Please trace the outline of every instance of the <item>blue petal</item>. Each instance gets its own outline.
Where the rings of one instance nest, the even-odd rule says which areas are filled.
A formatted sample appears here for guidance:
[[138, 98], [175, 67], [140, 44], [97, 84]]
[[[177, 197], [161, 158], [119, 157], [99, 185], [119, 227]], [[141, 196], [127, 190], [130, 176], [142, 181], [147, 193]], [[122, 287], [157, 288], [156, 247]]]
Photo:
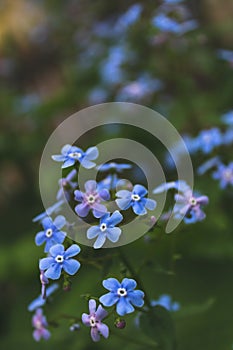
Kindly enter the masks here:
[[79, 246], [76, 244], [71, 245], [69, 248], [68, 248], [64, 254], [64, 258], [66, 259], [77, 255], [80, 251], [81, 250]]
[[49, 252], [50, 253], [52, 257], [56, 257], [58, 255], [63, 255], [64, 253], [64, 246], [61, 244], [57, 244], [53, 246], [52, 246]]
[[55, 279], [59, 279], [59, 278], [61, 274], [62, 267], [61, 264], [56, 263], [54, 264], [50, 267], [48, 269], [45, 273], [45, 276], [48, 278], [55, 280]]
[[105, 288], [109, 290], [110, 291], [116, 292], [119, 287], [120, 289], [121, 285], [117, 279], [113, 278], [109, 278], [105, 280], [102, 283], [104, 287]]
[[151, 199], [148, 199], [147, 197], [145, 207], [150, 210], [154, 210], [156, 206], [156, 201]]
[[127, 296], [127, 297], [134, 306], [141, 307], [144, 305], [144, 299], [143, 301], [144, 293], [142, 291], [138, 290], [134, 291], [130, 291]]
[[140, 215], [145, 215], [147, 212], [144, 206], [141, 202], [137, 201], [139, 202], [134, 202], [132, 206], [132, 208], [135, 214]]
[[101, 231], [99, 227], [100, 226], [94, 226], [90, 227], [87, 231], [87, 237], [88, 239], [92, 239], [96, 237], [100, 232], [101, 234]]
[[37, 246], [39, 246], [43, 244], [46, 240], [46, 237], [44, 231], [39, 231], [41, 232], [38, 232], [35, 238], [35, 242]]
[[61, 150], [61, 152], [63, 155], [67, 155], [67, 153], [71, 151], [72, 146], [69, 144], [67, 144], [63, 146]]
[[108, 314], [108, 312], [100, 305], [99, 305], [95, 314], [96, 314], [96, 320], [98, 321], [102, 321], [102, 319], [104, 319]]
[[90, 149], [89, 147], [85, 153], [85, 157], [83, 157], [89, 160], [93, 160], [95, 159], [99, 156], [99, 152], [97, 148], [97, 147], [90, 147]]
[[83, 200], [83, 193], [79, 190], [75, 190], [74, 192], [75, 200], [78, 201], [82, 202]]
[[94, 299], [90, 299], [89, 302], [89, 312], [90, 314], [94, 314], [96, 311], [96, 301]]
[[52, 158], [54, 161], [61, 162], [62, 162], [67, 158], [63, 155], [52, 155], [51, 159]]
[[47, 288], [46, 293], [47, 297], [49, 297], [53, 292], [59, 288], [59, 285], [56, 283], [53, 284]]
[[50, 217], [46, 216], [42, 221], [42, 226], [43, 226], [45, 230], [52, 227], [53, 226], [53, 222]]
[[84, 186], [86, 191], [86, 192], [90, 193], [88, 192], [92, 193], [96, 191], [97, 184], [96, 181], [92, 180], [88, 180], [85, 184]]
[[53, 233], [53, 239], [56, 243], [60, 244], [64, 242], [66, 235], [66, 233], [62, 231], [57, 231]]
[[93, 212], [93, 214], [95, 218], [99, 218], [103, 216], [107, 211], [107, 209], [104, 205], [97, 203], [96, 203], [92, 206]]
[[121, 190], [117, 192], [116, 195], [117, 197], [126, 198], [130, 198], [131, 200], [131, 195], [132, 193], [130, 191], [126, 190]]
[[75, 160], [73, 159], [67, 159], [62, 166], [62, 169], [72, 166], [75, 164]]
[[60, 229], [66, 224], [66, 220], [64, 216], [60, 215], [56, 217], [54, 221], [54, 223], [55, 227], [59, 230]]
[[49, 238], [46, 243], [45, 245], [44, 252], [48, 253], [50, 249], [52, 246], [57, 244], [58, 243], [51, 238]]
[[140, 197], [144, 197], [148, 192], [146, 188], [143, 186], [138, 184], [134, 186], [133, 191], [134, 194], [138, 194]]
[[126, 314], [131, 313], [135, 310], [133, 306], [130, 303], [125, 297], [120, 297], [120, 299], [117, 304], [116, 308], [116, 312], [121, 316], [124, 316]]
[[38, 308], [44, 305], [46, 301], [46, 299], [43, 299], [40, 295], [39, 297], [32, 301], [28, 306], [28, 311], [31, 311], [29, 312], [33, 311]]
[[108, 307], [112, 306], [113, 305], [119, 300], [119, 296], [113, 293], [110, 292], [100, 297], [99, 300], [102, 304]]
[[80, 162], [83, 167], [87, 169], [91, 169], [91, 168], [95, 167], [96, 164], [94, 162], [90, 161], [85, 158], [83, 158]]
[[68, 259], [70, 260], [65, 260], [63, 263], [63, 268], [68, 274], [73, 275], [77, 272], [80, 267], [80, 263], [77, 260], [73, 259]]
[[54, 259], [51, 257], [46, 257], [48, 258], [44, 258], [40, 260], [39, 265], [40, 270], [45, 270], [49, 268], [54, 262]]
[[101, 189], [98, 194], [99, 194], [100, 198], [106, 201], [110, 199], [110, 194], [108, 190], [106, 189]]
[[93, 248], [98, 249], [102, 247], [106, 240], [106, 234], [101, 232], [100, 233], [95, 242], [93, 246]]
[[121, 234], [121, 229], [117, 227], [112, 227], [114, 228], [108, 228], [107, 231], [107, 237], [110, 241], [114, 243], [118, 241]]
[[116, 210], [107, 221], [107, 225], [110, 226], [114, 226], [121, 222], [123, 219], [123, 217], [121, 213], [117, 210]]
[[100, 339], [100, 335], [98, 330], [97, 327], [91, 327], [91, 337], [94, 342], [98, 342]]
[[116, 203], [121, 210], [125, 210], [129, 208], [131, 206], [132, 202], [131, 203], [131, 198], [119, 198], [115, 200], [116, 202]]
[[88, 214], [90, 210], [90, 206], [86, 203], [80, 203], [82, 204], [78, 204], [75, 208], [75, 212], [81, 217], [86, 217]]
[[107, 325], [100, 322], [98, 323], [97, 324], [97, 328], [99, 332], [100, 333], [101, 333], [104, 338], [108, 338], [109, 334], [109, 329]]
[[121, 287], [126, 289], [128, 292], [134, 290], [136, 288], [137, 284], [135, 280], [133, 279], [125, 278], [122, 280]]

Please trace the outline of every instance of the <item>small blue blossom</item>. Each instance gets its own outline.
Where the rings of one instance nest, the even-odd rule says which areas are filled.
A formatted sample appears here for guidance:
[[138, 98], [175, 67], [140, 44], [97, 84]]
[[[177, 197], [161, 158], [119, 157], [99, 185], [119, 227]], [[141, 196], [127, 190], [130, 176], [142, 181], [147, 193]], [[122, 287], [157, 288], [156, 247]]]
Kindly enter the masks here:
[[63, 147], [61, 151], [61, 155], [54, 155], [53, 154], [52, 159], [58, 162], [63, 162], [62, 168], [66, 168], [72, 166], [78, 161], [83, 167], [88, 169], [93, 168], [96, 164], [91, 160], [95, 160], [98, 156], [99, 155], [97, 147], [92, 147], [88, 148], [86, 152], [85, 152], [80, 148], [68, 144], [64, 146]]
[[80, 247], [75, 244], [71, 245], [65, 252], [64, 246], [62, 244], [58, 244], [51, 247], [49, 251], [50, 256], [46, 258], [40, 259], [39, 266], [40, 270], [44, 270], [46, 277], [54, 280], [60, 278], [61, 272], [63, 268], [67, 274], [73, 275], [77, 272], [80, 267], [80, 263], [76, 260], [71, 258], [77, 255], [80, 251]]
[[210, 153], [212, 150], [222, 144], [222, 136], [220, 130], [217, 128], [212, 128], [208, 130], [202, 130], [197, 137], [196, 140], [197, 141], [199, 146], [198, 146], [201, 151], [206, 154]]
[[121, 33], [125, 31], [126, 30], [138, 20], [141, 14], [142, 10], [142, 5], [140, 4], [134, 4], [122, 15], [121, 15], [116, 24], [115, 29], [116, 31]]
[[45, 305], [46, 301], [46, 299], [47, 298], [57, 290], [59, 286], [57, 286], [59, 285], [55, 283], [53, 284], [47, 288], [46, 295], [46, 298], [44, 298], [43, 297], [41, 294], [28, 305], [28, 311], [32, 312], [33, 311]]
[[231, 110], [229, 111], [223, 115], [222, 116], [221, 118], [224, 123], [228, 125], [233, 126], [233, 110]]
[[146, 209], [153, 210], [154, 210], [156, 206], [156, 202], [154, 200], [146, 198], [145, 197], [148, 192], [146, 188], [144, 186], [140, 185], [135, 185], [132, 191], [125, 190], [121, 190], [116, 193], [116, 196], [121, 198], [116, 199], [116, 202], [118, 206], [121, 210], [125, 210], [131, 207], [136, 215], [143, 215], [147, 213]]
[[102, 320], [108, 315], [108, 313], [100, 304], [97, 309], [96, 311], [96, 302], [94, 299], [90, 299], [89, 302], [89, 315], [85, 313], [82, 314], [82, 320], [83, 324], [89, 327], [91, 327], [91, 336], [93, 341], [96, 342], [100, 340], [100, 334], [106, 338], [108, 338], [109, 334], [109, 330], [108, 326], [103, 323], [102, 324]]
[[228, 62], [233, 69], [233, 51], [231, 50], [220, 49], [219, 51], [218, 49], [218, 56], [219, 58], [224, 60]]
[[110, 291], [110, 292], [104, 295], [99, 298], [100, 302], [105, 306], [109, 307], [116, 304], [116, 312], [121, 316], [126, 314], [131, 313], [135, 310], [133, 306], [140, 307], [144, 306], [144, 292], [140, 290], [135, 290], [137, 284], [135, 280], [133, 279], [124, 278], [121, 283], [117, 279], [113, 278], [109, 278], [104, 280], [102, 284], [106, 289]]
[[104, 201], [106, 201], [110, 199], [110, 195], [108, 190], [105, 188], [98, 188], [97, 183], [97, 182], [93, 180], [90, 180], [86, 182], [84, 186], [86, 191], [85, 193], [78, 190], [74, 191], [75, 199], [77, 201], [82, 203], [78, 204], [75, 208], [76, 213], [81, 217], [86, 217], [88, 214], [91, 209], [93, 213], [93, 214], [96, 218], [100, 218], [102, 216], [107, 212], [107, 208], [102, 204], [99, 202]]
[[76, 183], [78, 182], [73, 181], [74, 177], [78, 174], [77, 173], [76, 169], [74, 169], [64, 178], [59, 179], [59, 187], [60, 187], [57, 193], [56, 200], [64, 199], [64, 196], [67, 201], [71, 200], [70, 199], [71, 194], [70, 192], [76, 188], [78, 184]]
[[93, 246], [96, 249], [101, 248], [104, 244], [107, 238], [108, 239], [114, 243], [118, 241], [121, 233], [121, 229], [118, 227], [114, 227], [122, 221], [123, 217], [120, 213], [119, 211], [115, 211], [110, 217], [110, 213], [105, 214], [100, 220], [100, 224], [98, 226], [94, 226], [90, 227], [87, 231], [87, 238], [90, 239], [97, 238]]
[[60, 211], [62, 206], [64, 202], [64, 200], [61, 200], [57, 202], [50, 207], [46, 209], [46, 211], [38, 215], [34, 218], [33, 217], [33, 222], [36, 222], [41, 221], [45, 218], [52, 215], [52, 214], [56, 213]]
[[233, 143], [233, 129], [231, 126], [224, 134], [223, 132], [222, 139], [222, 143], [225, 145], [229, 145]]
[[43, 338], [46, 340], [48, 340], [49, 339], [51, 334], [50, 333], [47, 328], [48, 327], [48, 323], [46, 318], [43, 314], [43, 310], [39, 308], [40, 309], [37, 309], [32, 319], [32, 324], [35, 329], [33, 332], [33, 337], [35, 341], [39, 341], [42, 337]]
[[125, 163], [119, 163], [111, 162], [109, 163], [102, 164], [96, 167], [98, 171], [103, 172], [111, 170], [115, 170], [117, 172], [122, 172], [124, 170], [131, 169], [133, 165]]
[[127, 52], [125, 47], [123, 46], [114, 46], [109, 49], [108, 57], [101, 63], [100, 70], [101, 77], [103, 81], [104, 82], [108, 84], [117, 84], [121, 82], [123, 78], [124, 75], [121, 66], [125, 60], [127, 56]]
[[64, 242], [66, 236], [65, 232], [61, 231], [61, 228], [66, 224], [66, 220], [64, 216], [58, 215], [53, 222], [51, 218], [47, 217], [42, 220], [42, 225], [44, 229], [43, 231], [38, 232], [35, 238], [35, 242], [37, 246], [39, 246], [46, 242], [44, 250], [47, 253], [51, 247], [56, 244], [60, 243], [60, 244]]
[[172, 301], [172, 299], [170, 295], [169, 295], [164, 294], [160, 296], [158, 300], [152, 300], [151, 302], [151, 306], [153, 307], [158, 305], [162, 306], [168, 310], [169, 311], [175, 312], [179, 310], [180, 308], [180, 304], [178, 302]]
[[220, 164], [215, 172], [213, 172], [212, 177], [217, 180], [220, 180], [220, 186], [223, 190], [224, 189], [229, 185], [233, 186], [233, 162], [230, 162], [228, 165]]

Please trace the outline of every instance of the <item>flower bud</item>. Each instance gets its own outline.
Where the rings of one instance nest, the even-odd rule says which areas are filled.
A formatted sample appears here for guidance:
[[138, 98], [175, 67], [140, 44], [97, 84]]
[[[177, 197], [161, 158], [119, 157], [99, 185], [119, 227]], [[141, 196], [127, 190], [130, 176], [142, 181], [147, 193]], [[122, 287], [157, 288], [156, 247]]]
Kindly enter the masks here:
[[116, 328], [120, 329], [124, 329], [126, 325], [126, 321], [123, 319], [118, 318], [114, 321], [116, 322], [114, 323]]

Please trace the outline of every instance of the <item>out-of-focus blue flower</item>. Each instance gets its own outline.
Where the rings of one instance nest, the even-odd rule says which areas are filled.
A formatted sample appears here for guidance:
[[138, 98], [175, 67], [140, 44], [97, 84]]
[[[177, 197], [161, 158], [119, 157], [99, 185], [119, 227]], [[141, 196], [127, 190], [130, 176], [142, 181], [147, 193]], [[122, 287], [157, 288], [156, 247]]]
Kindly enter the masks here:
[[99, 299], [102, 304], [108, 307], [112, 306], [116, 303], [116, 312], [121, 316], [126, 314], [131, 313], [135, 310], [133, 306], [140, 307], [144, 306], [144, 292], [140, 290], [135, 290], [137, 284], [135, 280], [133, 279], [124, 278], [121, 283], [117, 279], [113, 278], [109, 278], [104, 280], [102, 284], [106, 289], [110, 291], [110, 292], [100, 297]]
[[116, 97], [117, 102], [118, 101], [137, 101], [153, 94], [153, 93], [158, 91], [162, 89], [163, 85], [163, 84], [160, 79], [152, 78], [147, 74], [143, 74], [136, 80], [128, 83], [120, 89]]
[[63, 162], [62, 168], [66, 168], [72, 166], [78, 161], [83, 167], [88, 169], [93, 168], [96, 164], [91, 160], [95, 160], [98, 156], [99, 155], [97, 147], [92, 147], [88, 148], [86, 152], [79, 148], [68, 144], [64, 146], [63, 147], [61, 151], [61, 155], [54, 155], [53, 154], [52, 159], [58, 162]]
[[122, 15], [119, 18], [115, 26], [115, 28], [116, 32], [121, 33], [125, 31], [139, 19], [142, 11], [142, 5], [140, 4], [134, 4]]
[[97, 238], [95, 242], [93, 247], [96, 249], [101, 248], [107, 239], [114, 243], [118, 241], [121, 233], [121, 229], [118, 227], [114, 227], [118, 224], [123, 220], [123, 216], [121, 215], [119, 211], [115, 211], [110, 217], [110, 213], [105, 214], [100, 220], [100, 224], [98, 226], [94, 226], [90, 227], [87, 231], [87, 238], [90, 239]]
[[156, 201], [146, 198], [145, 197], [148, 192], [146, 188], [144, 186], [140, 185], [135, 185], [132, 191], [125, 190], [121, 190], [116, 193], [116, 196], [121, 198], [116, 199], [116, 202], [118, 206], [121, 210], [125, 210], [131, 207], [136, 215], [143, 215], [147, 213], [146, 209], [153, 210], [155, 209], [156, 205]]
[[102, 164], [96, 167], [98, 171], [102, 172], [111, 170], [115, 170], [117, 172], [123, 172], [121, 171], [126, 170], [132, 168], [132, 166], [131, 164], [123, 163], [119, 163], [112, 162], [108, 163]]
[[94, 342], [96, 342], [100, 340], [100, 334], [106, 338], [108, 338], [109, 334], [109, 330], [108, 326], [102, 323], [102, 321], [108, 314], [108, 313], [100, 304], [97, 309], [96, 311], [96, 302], [94, 299], [90, 299], [89, 302], [89, 315], [85, 313], [82, 314], [82, 320], [83, 324], [89, 327], [91, 327], [91, 337]]
[[209, 200], [207, 196], [203, 196], [195, 197], [191, 189], [189, 189], [181, 193], [179, 193], [175, 195], [176, 205], [175, 203], [174, 212], [174, 218], [180, 219], [180, 218], [184, 216], [183, 220], [187, 224], [196, 223], [196, 222], [204, 220], [206, 216], [204, 212], [202, 210], [202, 206], [208, 204]]
[[158, 305], [162, 306], [168, 310], [169, 311], [175, 312], [179, 310], [180, 308], [180, 304], [178, 302], [174, 301], [172, 301], [172, 299], [170, 295], [168, 295], [164, 294], [160, 296], [158, 300], [152, 300], [151, 302], [151, 306], [153, 307]]
[[39, 308], [36, 311], [32, 318], [32, 324], [35, 329], [33, 332], [33, 338], [37, 341], [38, 341], [42, 338], [45, 338], [43, 339], [48, 340], [49, 339], [51, 334], [50, 333], [47, 328], [48, 326], [48, 324], [46, 318], [43, 314], [43, 310]]
[[226, 132], [222, 134], [222, 141], [223, 145], [229, 145], [233, 143], [233, 128], [231, 127], [227, 130], [226, 131]]
[[103, 88], [99, 87], [95, 87], [95, 88], [91, 90], [88, 96], [88, 99], [91, 104], [98, 104], [106, 101], [108, 95], [107, 91]]
[[66, 236], [65, 232], [61, 231], [61, 228], [66, 224], [66, 220], [64, 216], [58, 215], [53, 222], [51, 218], [47, 217], [42, 220], [42, 225], [44, 229], [43, 231], [38, 232], [35, 238], [35, 244], [39, 246], [46, 242], [44, 250], [46, 252], [48, 252], [51, 247], [56, 244], [65, 242], [64, 241]]
[[223, 190], [224, 189], [229, 185], [233, 186], [233, 162], [231, 162], [227, 165], [219, 164], [217, 169], [212, 175], [213, 178], [220, 181], [220, 186]]
[[175, 181], [163, 183], [154, 189], [153, 192], [155, 194], [159, 194], [167, 191], [171, 189], [175, 189], [179, 191], [179, 192], [183, 192], [189, 189], [190, 188], [184, 180], [177, 180], [179, 181]]
[[34, 218], [33, 217], [33, 222], [36, 222], [41, 221], [48, 216], [52, 216], [51, 215], [60, 211], [62, 204], [63, 206], [64, 200], [61, 200], [57, 202], [50, 207], [46, 209], [46, 211], [38, 215]]
[[192, 19], [184, 21], [185, 22], [180, 23], [176, 20], [168, 16], [167, 14], [163, 13], [159, 13], [159, 14], [155, 16], [152, 20], [152, 24], [160, 30], [160, 31], [169, 33], [173, 33], [179, 35], [181, 35], [189, 31], [196, 29], [198, 26], [198, 24], [196, 20], [192, 20]]
[[74, 181], [72, 181], [77, 174], [77, 173], [76, 169], [74, 169], [64, 178], [59, 179], [59, 187], [60, 187], [57, 193], [56, 199], [58, 200], [63, 199], [63, 196], [65, 196], [66, 200], [69, 201], [70, 199], [71, 194], [70, 192], [76, 188], [78, 184]]
[[222, 142], [222, 135], [219, 129], [217, 128], [212, 128], [208, 130], [202, 130], [197, 137], [196, 140], [198, 143], [199, 150], [206, 154], [210, 153], [214, 148], [219, 146]]
[[127, 51], [125, 47], [123, 46], [115, 46], [110, 48], [108, 56], [102, 63], [100, 67], [100, 72], [103, 82], [110, 84], [116, 84], [121, 82], [123, 78], [123, 72], [121, 66], [125, 60], [127, 56]]
[[76, 202], [77, 201], [82, 203], [78, 204], [75, 208], [76, 213], [81, 217], [83, 217], [87, 216], [90, 210], [92, 210], [93, 214], [96, 218], [100, 218], [102, 216], [107, 212], [107, 208], [102, 204], [99, 202], [103, 201], [106, 201], [110, 199], [110, 195], [108, 190], [106, 189], [98, 188], [96, 181], [92, 180], [88, 180], [84, 185], [86, 192], [84, 193], [78, 190], [77, 189], [74, 193]]
[[219, 165], [220, 164], [220, 160], [218, 156], [217, 156], [215, 157], [214, 157], [210, 159], [205, 162], [200, 166], [198, 167], [197, 171], [198, 175], [202, 175], [208, 171], [210, 169]]
[[44, 298], [43, 297], [41, 294], [34, 300], [28, 305], [28, 311], [32, 312], [33, 311], [36, 309], [41, 307], [45, 305], [46, 301], [46, 299], [47, 298], [58, 289], [59, 285], [55, 283], [53, 284], [47, 288], [46, 295], [46, 298]]
[[49, 251], [50, 256], [46, 258], [41, 259], [39, 263], [39, 269], [45, 271], [45, 277], [55, 280], [55, 279], [59, 279], [62, 269], [68, 274], [73, 275], [77, 272], [80, 267], [80, 263], [76, 260], [71, 258], [77, 255], [80, 251], [80, 247], [75, 244], [71, 245], [65, 252], [64, 246], [62, 244], [58, 244], [51, 247]]
[[233, 52], [232, 50], [228, 50], [220, 49], [219, 51], [218, 49], [217, 55], [218, 53], [218, 57], [228, 62], [229, 64], [230, 62], [230, 65], [233, 69]]
[[228, 125], [233, 126], [233, 110], [231, 110], [229, 111], [223, 115], [222, 116], [221, 118], [224, 123]]

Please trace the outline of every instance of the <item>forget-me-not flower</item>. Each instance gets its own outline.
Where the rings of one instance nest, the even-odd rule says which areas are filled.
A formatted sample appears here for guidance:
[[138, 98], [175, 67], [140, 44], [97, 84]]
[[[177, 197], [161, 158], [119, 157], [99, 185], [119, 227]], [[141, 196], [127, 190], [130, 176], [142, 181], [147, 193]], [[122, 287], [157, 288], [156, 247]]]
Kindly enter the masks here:
[[138, 307], [142, 307], [144, 304], [144, 292], [140, 290], [135, 290], [137, 284], [135, 280], [133, 279], [124, 278], [121, 283], [117, 279], [113, 278], [109, 278], [105, 280], [102, 283], [105, 288], [109, 290], [110, 292], [104, 295], [99, 298], [100, 302], [105, 306], [110, 307], [116, 304], [116, 312], [121, 316], [126, 314], [131, 313], [135, 310], [134, 306]]
[[90, 299], [92, 300], [89, 300], [89, 315], [85, 313], [82, 314], [82, 320], [83, 324], [89, 327], [91, 327], [91, 336], [93, 341], [96, 342], [100, 340], [100, 333], [104, 338], [108, 338], [109, 334], [109, 329], [107, 325], [102, 323], [102, 321], [108, 314], [108, 313], [100, 304], [97, 309], [96, 311], [96, 302], [94, 299]]
[[122, 221], [123, 217], [120, 213], [120, 212], [116, 210], [110, 217], [110, 213], [108, 213], [101, 217], [99, 225], [90, 227], [87, 231], [87, 238], [90, 239], [97, 238], [93, 246], [95, 249], [100, 248], [103, 246], [107, 238], [108, 239], [114, 243], [118, 241], [121, 233], [121, 229], [119, 227], [115, 227], [116, 225]]
[[35, 244], [39, 246], [46, 242], [44, 250], [47, 253], [51, 247], [56, 244], [59, 244], [64, 242], [66, 236], [65, 232], [61, 231], [61, 228], [66, 224], [66, 220], [64, 216], [60, 215], [56, 217], [54, 221], [52, 221], [50, 217], [47, 217], [42, 220], [42, 225], [44, 229], [43, 231], [38, 232], [35, 238]]
[[143, 215], [147, 213], [146, 209], [153, 210], [155, 209], [156, 205], [156, 201], [149, 199], [145, 197], [148, 192], [146, 188], [143, 186], [138, 184], [134, 186], [132, 191], [125, 190], [121, 190], [116, 193], [116, 196], [120, 198], [116, 199], [117, 206], [122, 210], [125, 210], [131, 207], [136, 215]]
[[51, 247], [49, 251], [50, 256], [46, 258], [40, 259], [39, 266], [40, 270], [45, 270], [45, 277], [55, 280], [60, 278], [61, 272], [63, 268], [67, 274], [73, 275], [77, 272], [80, 267], [80, 263], [76, 260], [71, 258], [77, 255], [80, 251], [80, 247], [75, 244], [71, 245], [65, 252], [64, 246], [62, 244], [58, 244]]
[[207, 154], [211, 152], [212, 150], [222, 144], [222, 136], [220, 130], [217, 128], [212, 128], [208, 130], [202, 130], [199, 134], [196, 139], [197, 144], [198, 142], [198, 147], [203, 153]]
[[233, 186], [233, 162], [231, 162], [227, 165], [221, 164], [219, 164], [217, 169], [214, 173], [213, 171], [212, 177], [215, 179], [220, 180], [220, 186], [223, 190], [224, 189], [229, 185]]
[[43, 310], [39, 308], [36, 311], [32, 318], [32, 324], [35, 329], [33, 332], [33, 338], [37, 341], [38, 341], [42, 338], [46, 339], [47, 341], [50, 337], [50, 333], [47, 328], [48, 327], [48, 323], [46, 318], [43, 314]]
[[172, 300], [171, 296], [166, 294], [164, 294], [160, 296], [158, 300], [152, 300], [151, 302], [151, 306], [153, 307], [158, 305], [162, 306], [168, 310], [169, 311], [175, 312], [179, 310], [180, 308], [180, 304], [177, 302]]
[[76, 213], [81, 217], [86, 217], [91, 209], [93, 213], [93, 214], [96, 218], [100, 218], [102, 216], [107, 212], [107, 208], [102, 204], [101, 205], [101, 201], [106, 201], [110, 199], [110, 195], [108, 190], [106, 188], [102, 188], [98, 189], [97, 182], [93, 180], [90, 180], [85, 183], [84, 187], [86, 192], [85, 193], [78, 190], [74, 191], [75, 199], [76, 201], [81, 202], [81, 203], [76, 206], [75, 209]]
[[67, 144], [67, 145], [63, 146], [62, 150], [61, 151], [61, 155], [54, 155], [53, 154], [52, 159], [58, 162], [63, 162], [62, 168], [66, 168], [72, 166], [77, 162], [79, 162], [83, 167], [88, 169], [93, 168], [96, 164], [91, 160], [95, 160], [98, 156], [99, 155], [97, 147], [91, 147], [86, 150], [86, 152], [84, 152], [81, 148]]

